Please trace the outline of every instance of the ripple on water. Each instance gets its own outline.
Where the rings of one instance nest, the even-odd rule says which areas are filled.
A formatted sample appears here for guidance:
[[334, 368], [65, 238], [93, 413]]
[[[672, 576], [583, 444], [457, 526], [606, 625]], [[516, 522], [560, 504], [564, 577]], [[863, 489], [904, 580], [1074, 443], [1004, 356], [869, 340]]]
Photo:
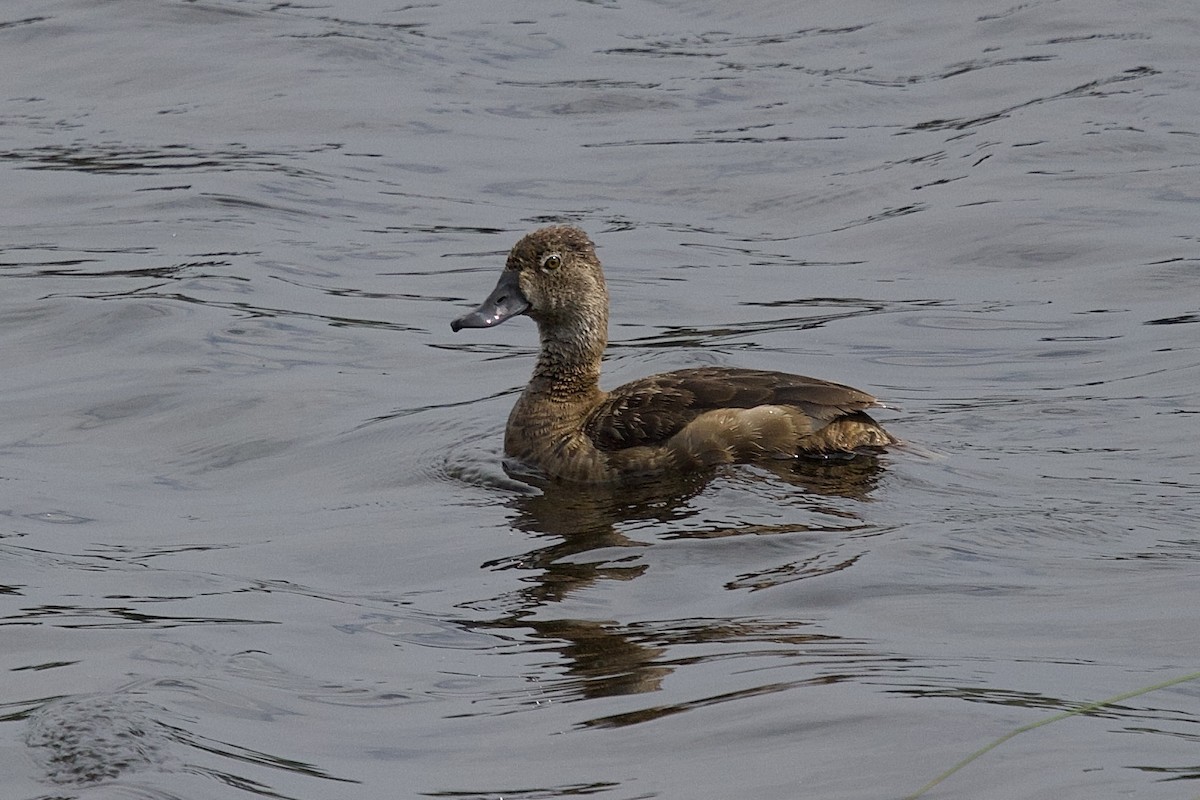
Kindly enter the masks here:
[[62, 525], [67, 524], [71, 525], [78, 524], [82, 524], [95, 521], [94, 519], [79, 515], [71, 514], [67, 512], [59, 510], [48, 511], [28, 513], [23, 515], [26, 518], [35, 521]]
[[25, 742], [48, 781], [60, 784], [95, 784], [149, 769], [164, 769], [179, 763], [173, 756], [171, 728], [159, 721], [168, 714], [165, 709], [135, 697], [118, 694], [69, 696], [49, 702], [31, 715], [27, 723]]
[[[491, 402], [510, 393], [505, 392], [479, 401], [454, 403], [396, 412], [371, 422], [372, 428], [391, 420], [394, 427], [388, 434], [408, 439], [408, 443], [401, 453], [392, 454], [406, 461], [405, 468], [410, 474], [441, 482], [456, 483], [482, 489], [526, 493], [532, 491], [528, 485], [512, 479], [502, 469], [503, 422], [508, 412], [500, 407], [508, 404]], [[489, 416], [477, 418], [462, 407], [483, 403]]]

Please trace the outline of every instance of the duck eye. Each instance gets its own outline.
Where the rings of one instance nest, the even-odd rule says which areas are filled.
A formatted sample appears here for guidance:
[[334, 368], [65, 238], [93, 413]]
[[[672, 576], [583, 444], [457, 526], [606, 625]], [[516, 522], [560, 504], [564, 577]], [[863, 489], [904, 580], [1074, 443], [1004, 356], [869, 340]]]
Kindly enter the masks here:
[[562, 257], [556, 253], [552, 253], [542, 257], [540, 264], [542, 269], [546, 271], [555, 271], [562, 265]]

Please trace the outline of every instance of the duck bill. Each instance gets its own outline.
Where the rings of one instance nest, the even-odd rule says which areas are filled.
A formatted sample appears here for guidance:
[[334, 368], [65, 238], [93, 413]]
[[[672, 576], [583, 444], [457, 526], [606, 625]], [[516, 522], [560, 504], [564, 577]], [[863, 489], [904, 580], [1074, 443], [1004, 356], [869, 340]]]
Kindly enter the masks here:
[[514, 316], [522, 314], [530, 308], [530, 303], [520, 288], [518, 280], [518, 272], [505, 270], [493, 291], [481, 305], [473, 311], [452, 321], [451, 326], [453, 331], [457, 332], [464, 328], [486, 328], [495, 326]]

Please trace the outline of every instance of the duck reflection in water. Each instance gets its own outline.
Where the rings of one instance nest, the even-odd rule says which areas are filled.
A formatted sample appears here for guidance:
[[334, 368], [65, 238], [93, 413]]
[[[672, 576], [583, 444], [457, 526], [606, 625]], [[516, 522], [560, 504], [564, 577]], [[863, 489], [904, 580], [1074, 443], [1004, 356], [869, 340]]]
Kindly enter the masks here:
[[[604, 568], [573, 558], [593, 550], [647, 547], [622, 531], [632, 526], [672, 532], [664, 536], [671, 539], [711, 539], [737, 536], [839, 531], [858, 532], [868, 526], [854, 511], [854, 503], [868, 500], [883, 471], [876, 458], [862, 458], [849, 461], [818, 462], [802, 460], [752, 472], [743, 470], [737, 473], [737, 481], [744, 489], [760, 484], [779, 496], [778, 505], [796, 508], [806, 521], [782, 522], [775, 526], [751, 525], [733, 519], [726, 525], [711, 521], [700, 527], [694, 523], [699, 508], [692, 503], [716, 476], [710, 473], [664, 478], [630, 487], [546, 485], [541, 493], [519, 494], [507, 501], [515, 513], [511, 526], [537, 538], [557, 539], [553, 545], [484, 565], [488, 567], [514, 567], [543, 571], [548, 577], [528, 594], [533, 603], [558, 602], [568, 593], [604, 578], [624, 580], [639, 576], [645, 567], [624, 565]], [[804, 488], [802, 494], [779, 489], [780, 485]]]
[[[681, 665], [671, 653], [683, 645], [699, 645], [713, 653], [754, 649], [761, 641], [823, 656], [840, 647], [839, 638], [820, 629], [810, 620], [692, 618], [633, 624], [564, 616], [554, 607], [603, 582], [630, 582], [643, 576], [662, 556], [653, 550], [657, 542], [744, 536], [789, 536], [792, 543], [782, 564], [775, 548], [747, 550], [755, 557], [769, 551], [770, 559], [723, 586], [728, 590], [755, 590], [839, 571], [853, 565], [876, 530], [855, 513], [855, 507], [867, 498], [882, 471], [875, 458], [819, 462], [804, 460], [775, 465], [773, 469], [745, 468], [722, 475], [690, 474], [625, 487], [548, 484], [541, 493], [518, 494], [508, 499], [512, 526], [545, 544], [526, 553], [485, 563], [485, 569], [527, 572], [526, 585], [500, 603], [506, 610], [499, 618], [472, 625], [480, 629], [515, 629], [547, 643], [566, 660], [564, 677], [542, 689], [561, 699], [648, 693], [659, 689], [663, 680]], [[714, 514], [703, 491], [715, 480], [740, 494], [777, 494], [778, 504], [793, 511], [764, 525], [742, 522], [733, 508]], [[585, 722], [588, 727], [618, 727], [686, 710], [681, 706], [664, 705]], [[789, 486], [804, 486], [805, 492], [790, 491]]]

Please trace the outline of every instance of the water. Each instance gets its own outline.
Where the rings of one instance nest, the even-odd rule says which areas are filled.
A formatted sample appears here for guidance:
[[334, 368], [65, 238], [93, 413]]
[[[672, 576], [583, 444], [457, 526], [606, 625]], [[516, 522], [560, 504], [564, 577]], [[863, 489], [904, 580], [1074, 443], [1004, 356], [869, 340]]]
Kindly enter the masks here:
[[[1200, 369], [1200, 26], [1188, 3], [649, 3], [105, 2], [9, 2], [0, 9], [0, 620], [3, 624], [0, 795], [13, 798], [698, 798], [901, 798], [989, 741], [1046, 716], [1197, 670], [1200, 471], [1195, 451]], [[715, 363], [801, 372], [862, 387], [900, 407], [881, 419], [914, 446], [868, 464], [737, 470], [631, 493], [530, 491], [499, 469], [502, 423], [531, 366], [536, 340], [528, 321], [453, 336], [447, 323], [490, 291], [508, 246], [545, 221], [575, 221], [596, 238], [615, 302], [605, 385], [676, 367]], [[989, 798], [1195, 795], [1200, 684], [1189, 682], [1016, 736], [926, 796]]]

